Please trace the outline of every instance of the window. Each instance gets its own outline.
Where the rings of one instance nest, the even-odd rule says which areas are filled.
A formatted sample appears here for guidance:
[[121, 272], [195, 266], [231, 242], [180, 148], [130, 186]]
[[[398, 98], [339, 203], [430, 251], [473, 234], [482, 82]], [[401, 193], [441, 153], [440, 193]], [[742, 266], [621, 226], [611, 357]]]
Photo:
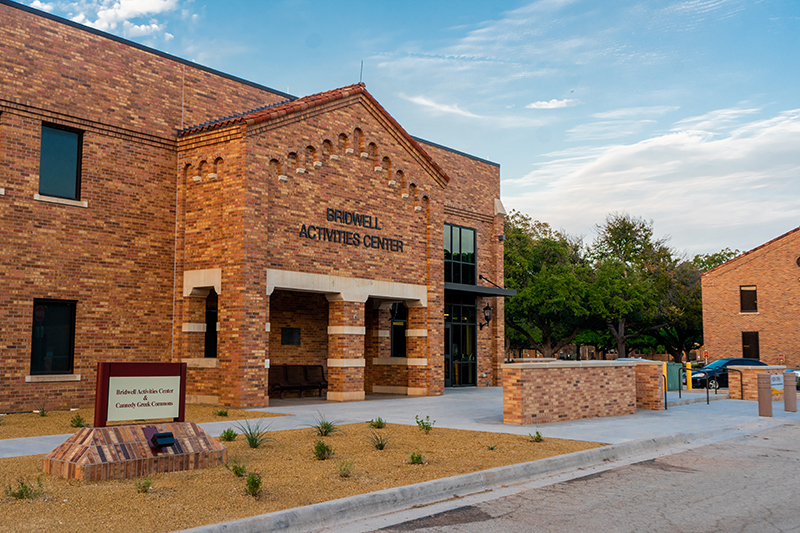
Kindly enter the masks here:
[[43, 124], [41, 134], [41, 144], [39, 178], [39, 194], [43, 195], [75, 200], [80, 199], [80, 183], [82, 148], [82, 132], [65, 128], [59, 126]]
[[740, 307], [742, 313], [753, 313], [758, 312], [757, 305], [757, 290], [756, 286], [740, 286]]
[[73, 367], [76, 305], [75, 301], [40, 299], [34, 299], [31, 363], [31, 374], [67, 374], [72, 373]]
[[474, 229], [466, 228], [445, 223], [444, 232], [445, 264], [445, 282], [450, 282], [471, 285], [476, 285], [475, 249], [476, 245], [476, 233]]
[[281, 328], [281, 345], [290, 345], [301, 346], [301, 328]]
[[217, 354], [218, 334], [217, 330], [218, 316], [218, 295], [212, 286], [206, 298], [205, 321], [206, 329], [204, 339], [204, 357], [209, 358], [216, 358]]
[[393, 303], [390, 309], [391, 319], [390, 339], [391, 345], [391, 357], [406, 357], [406, 328], [408, 312], [407, 307], [402, 303]]
[[742, 357], [756, 359], [760, 359], [759, 350], [759, 332], [742, 332], [742, 339], [743, 353]]

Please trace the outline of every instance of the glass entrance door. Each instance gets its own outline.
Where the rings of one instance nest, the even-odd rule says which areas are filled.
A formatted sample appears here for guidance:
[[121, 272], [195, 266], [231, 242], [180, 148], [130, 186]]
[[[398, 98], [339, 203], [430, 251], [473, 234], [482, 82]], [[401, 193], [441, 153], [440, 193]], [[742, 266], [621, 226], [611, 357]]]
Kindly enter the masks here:
[[476, 386], [477, 365], [476, 330], [477, 326], [476, 317], [476, 298], [472, 296], [461, 296], [445, 295], [445, 386]]

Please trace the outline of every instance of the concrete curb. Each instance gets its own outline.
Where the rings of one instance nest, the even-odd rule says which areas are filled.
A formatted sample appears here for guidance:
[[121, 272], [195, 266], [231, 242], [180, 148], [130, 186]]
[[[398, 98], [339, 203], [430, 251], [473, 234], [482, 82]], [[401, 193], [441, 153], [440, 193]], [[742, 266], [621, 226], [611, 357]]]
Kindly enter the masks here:
[[709, 439], [720, 440], [741, 435], [744, 427], [725, 427], [635, 440], [531, 462], [512, 465], [349, 497], [242, 519], [188, 529], [183, 533], [218, 533], [222, 532], [257, 533], [279, 530], [283, 532], [304, 532], [337, 525], [373, 516], [490, 490], [506, 485], [522, 483], [536, 476], [587, 467], [601, 463], [654, 452], [671, 447]]

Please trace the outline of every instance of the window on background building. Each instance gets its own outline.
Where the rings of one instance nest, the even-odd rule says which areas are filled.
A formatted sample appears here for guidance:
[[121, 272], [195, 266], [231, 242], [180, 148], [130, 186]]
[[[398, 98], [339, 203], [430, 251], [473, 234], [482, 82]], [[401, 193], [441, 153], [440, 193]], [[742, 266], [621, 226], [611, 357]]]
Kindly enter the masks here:
[[391, 353], [391, 357], [406, 357], [406, 330], [408, 310], [405, 304], [401, 303], [393, 303], [390, 309], [391, 323], [390, 335]]
[[76, 305], [76, 301], [42, 299], [35, 299], [34, 304], [31, 361], [31, 374], [71, 374], [73, 370]]
[[43, 124], [41, 134], [41, 145], [39, 175], [39, 194], [43, 195], [75, 200], [80, 199], [80, 189], [82, 146], [82, 132], [54, 125]]
[[476, 250], [476, 231], [470, 228], [466, 228], [445, 223], [444, 232], [445, 264], [445, 282], [450, 282], [471, 285], [476, 285], [476, 268], [475, 264]]
[[743, 353], [742, 357], [756, 359], [760, 359], [759, 348], [759, 332], [742, 332], [742, 341]]
[[742, 313], [758, 312], [757, 303], [757, 290], [756, 286], [740, 286], [740, 309]]

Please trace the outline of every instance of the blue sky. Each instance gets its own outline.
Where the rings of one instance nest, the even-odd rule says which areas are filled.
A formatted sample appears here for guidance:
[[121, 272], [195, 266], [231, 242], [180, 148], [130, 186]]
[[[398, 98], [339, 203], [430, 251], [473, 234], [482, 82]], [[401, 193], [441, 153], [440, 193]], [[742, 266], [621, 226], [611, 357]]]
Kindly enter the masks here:
[[672, 246], [690, 256], [727, 247], [747, 250], [800, 225], [800, 3], [793, 0], [685, 0], [631, 1], [597, 0], [370, 2], [195, 0], [37, 0], [26, 4], [300, 97], [357, 82], [362, 59], [366, 87], [411, 134], [500, 163], [504, 205], [591, 241], [594, 227], [610, 212], [625, 212], [653, 220], [657, 236], [670, 235]]

